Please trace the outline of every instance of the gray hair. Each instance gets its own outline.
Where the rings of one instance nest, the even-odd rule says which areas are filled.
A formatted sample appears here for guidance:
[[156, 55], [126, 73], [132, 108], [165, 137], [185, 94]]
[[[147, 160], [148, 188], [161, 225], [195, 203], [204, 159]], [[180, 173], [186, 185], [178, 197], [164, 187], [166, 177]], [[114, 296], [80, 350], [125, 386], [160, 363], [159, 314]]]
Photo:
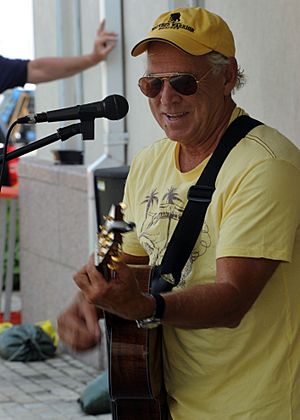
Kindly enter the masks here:
[[[207, 54], [208, 59], [213, 68], [213, 72], [216, 74], [219, 74], [223, 68], [225, 66], [229, 63], [229, 59], [223, 55], [217, 52], [214, 51]], [[233, 93], [244, 86], [246, 82], [246, 77], [244, 74], [244, 70], [243, 70], [239, 67], [238, 66], [237, 75], [237, 79], [235, 87], [233, 91]]]

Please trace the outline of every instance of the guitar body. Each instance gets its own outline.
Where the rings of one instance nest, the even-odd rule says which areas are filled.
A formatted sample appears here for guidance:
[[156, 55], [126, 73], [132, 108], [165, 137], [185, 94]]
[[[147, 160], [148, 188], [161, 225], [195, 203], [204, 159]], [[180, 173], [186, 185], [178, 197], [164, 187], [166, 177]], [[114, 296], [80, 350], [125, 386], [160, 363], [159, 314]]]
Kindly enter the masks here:
[[[105, 312], [106, 325], [108, 344], [110, 386], [110, 393], [113, 409], [113, 418], [117, 420], [164, 420], [168, 418], [167, 402], [163, 384], [162, 343], [161, 327], [152, 329], [142, 328], [138, 328], [136, 322], [123, 319]], [[138, 280], [139, 280], [141, 289], [145, 292], [149, 291], [151, 279], [151, 268], [148, 266], [132, 266]]]
[[[163, 379], [162, 350], [162, 334], [161, 327], [151, 329], [145, 328], [138, 328], [136, 322], [124, 319], [104, 311], [107, 338], [109, 377], [109, 386], [113, 418], [115, 420], [167, 420], [169, 417]], [[122, 241], [122, 234], [133, 229], [132, 224], [126, 224], [123, 220], [121, 206], [112, 206], [110, 214], [106, 219], [106, 225], [98, 235], [98, 249], [95, 255], [95, 264], [98, 270], [102, 272], [107, 281], [113, 281], [113, 257], [117, 257], [120, 252], [120, 245]], [[141, 290], [146, 293], [150, 290], [152, 271], [150, 266], [131, 266], [140, 284]]]

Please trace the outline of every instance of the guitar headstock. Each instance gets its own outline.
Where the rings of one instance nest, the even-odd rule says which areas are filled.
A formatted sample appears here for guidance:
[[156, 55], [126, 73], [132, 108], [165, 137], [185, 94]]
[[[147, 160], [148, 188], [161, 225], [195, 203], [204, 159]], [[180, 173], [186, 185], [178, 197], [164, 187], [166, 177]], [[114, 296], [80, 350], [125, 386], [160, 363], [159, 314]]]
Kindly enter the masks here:
[[131, 222], [125, 222], [123, 219], [123, 211], [125, 207], [124, 203], [120, 203], [118, 204], [113, 204], [111, 207], [108, 215], [104, 217], [104, 225], [99, 227], [99, 230], [95, 253], [95, 264], [97, 268], [104, 272], [107, 266], [110, 269], [114, 269], [113, 259], [118, 258], [121, 252], [122, 234], [134, 230], [135, 224]]

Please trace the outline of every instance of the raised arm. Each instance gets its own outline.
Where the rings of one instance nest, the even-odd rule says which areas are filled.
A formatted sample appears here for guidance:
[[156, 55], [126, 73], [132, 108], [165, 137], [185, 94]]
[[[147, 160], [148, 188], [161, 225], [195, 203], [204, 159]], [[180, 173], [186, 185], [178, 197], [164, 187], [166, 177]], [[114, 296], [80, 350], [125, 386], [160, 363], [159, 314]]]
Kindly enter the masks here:
[[94, 43], [93, 51], [89, 54], [79, 56], [67, 57], [44, 57], [35, 59], [28, 62], [28, 67], [27, 82], [36, 84], [64, 78], [72, 76], [93, 66], [106, 59], [108, 54], [110, 53], [115, 46], [117, 41], [117, 34], [113, 32], [109, 32], [105, 30], [105, 21], [103, 20], [99, 25]]

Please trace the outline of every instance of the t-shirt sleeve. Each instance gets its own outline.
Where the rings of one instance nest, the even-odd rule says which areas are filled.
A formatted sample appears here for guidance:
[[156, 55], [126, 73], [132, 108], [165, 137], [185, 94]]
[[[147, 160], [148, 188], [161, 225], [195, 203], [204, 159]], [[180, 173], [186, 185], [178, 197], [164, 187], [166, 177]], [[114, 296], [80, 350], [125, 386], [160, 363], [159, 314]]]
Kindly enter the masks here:
[[290, 262], [291, 260], [296, 231], [299, 225], [300, 209], [300, 196], [297, 190], [300, 182], [299, 170], [291, 164], [285, 161], [277, 159], [270, 159], [257, 164], [251, 171], [245, 175], [236, 189], [226, 201], [221, 221], [216, 253], [218, 258], [226, 256], [237, 256], [272, 259]]
[[23, 87], [27, 80], [27, 65], [29, 60], [15, 59], [10, 59], [0, 56], [0, 93], [8, 89], [20, 86]]
[[[138, 172], [136, 169], [135, 161], [133, 161], [127, 179], [125, 187], [123, 201], [126, 206], [124, 213], [124, 219], [129, 222], [134, 222], [135, 224], [136, 219], [135, 212], [138, 207], [138, 203], [136, 201], [138, 195], [135, 190], [136, 182], [138, 176]], [[143, 247], [141, 246], [136, 229], [133, 230], [133, 231], [123, 234], [123, 243], [122, 248], [125, 253], [136, 256], [146, 256], [148, 255]]]

